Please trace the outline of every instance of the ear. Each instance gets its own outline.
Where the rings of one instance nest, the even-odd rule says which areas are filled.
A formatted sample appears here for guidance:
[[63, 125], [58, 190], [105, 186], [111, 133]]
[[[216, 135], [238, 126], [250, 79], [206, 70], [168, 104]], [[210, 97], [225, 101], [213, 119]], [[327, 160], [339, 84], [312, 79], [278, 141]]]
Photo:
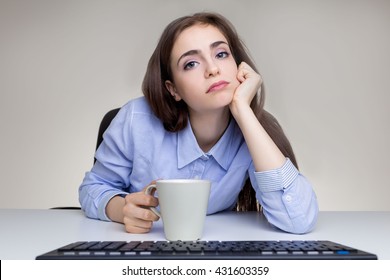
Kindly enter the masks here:
[[178, 94], [174, 85], [171, 81], [167, 80], [165, 82], [165, 86], [175, 100], [176, 101], [180, 101], [182, 99], [179, 94]]

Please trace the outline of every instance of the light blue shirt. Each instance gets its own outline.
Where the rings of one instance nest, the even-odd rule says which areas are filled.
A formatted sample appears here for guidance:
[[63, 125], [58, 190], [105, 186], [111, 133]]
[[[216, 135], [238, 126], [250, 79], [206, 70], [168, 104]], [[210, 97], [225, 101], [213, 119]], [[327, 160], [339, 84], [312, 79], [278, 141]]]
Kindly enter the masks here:
[[264, 172], [256, 172], [247, 146], [236, 122], [232, 119], [227, 129], [221, 138], [209, 152], [205, 153], [200, 149], [190, 125], [181, 131], [173, 133], [165, 130], [160, 120], [154, 115], [144, 97], [131, 100], [123, 106], [104, 134], [104, 139], [95, 154], [96, 162], [91, 171], [87, 172], [79, 190], [79, 198], [82, 208], [88, 217], [109, 221], [105, 211], [106, 205], [112, 197], [140, 191], [153, 180], [160, 179], [185, 178], [195, 178], [211, 180], [212, 184], [207, 214], [211, 214], [226, 210], [231, 210], [237, 201], [238, 195], [248, 177], [256, 192], [256, 196], [263, 208], [263, 212], [269, 222], [278, 228], [291, 233], [304, 233], [312, 230], [317, 220], [318, 208], [316, 197], [311, 185], [303, 175], [299, 172], [288, 158], [281, 168]]

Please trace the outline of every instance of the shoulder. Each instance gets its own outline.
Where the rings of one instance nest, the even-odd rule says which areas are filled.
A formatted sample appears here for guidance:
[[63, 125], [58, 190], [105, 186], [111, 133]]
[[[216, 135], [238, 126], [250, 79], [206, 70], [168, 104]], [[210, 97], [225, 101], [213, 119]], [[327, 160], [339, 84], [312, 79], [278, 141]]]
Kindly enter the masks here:
[[118, 118], [123, 120], [121, 121], [131, 121], [135, 118], [148, 118], [158, 120], [158, 119], [152, 111], [149, 105], [144, 97], [139, 97], [129, 101], [121, 107], [118, 113]]
[[143, 97], [138, 97], [129, 101], [121, 107], [120, 111], [123, 113], [130, 114], [128, 113], [135, 114], [149, 114], [154, 115], [149, 105], [144, 97], [142, 96]]
[[134, 99], [133, 99], [128, 102], [122, 106], [118, 113], [116, 122], [119, 123], [125, 127], [133, 129], [149, 130], [153, 129], [154, 130], [158, 130], [163, 128], [162, 122], [157, 117], [152, 111], [150, 106], [144, 97], [139, 97]]

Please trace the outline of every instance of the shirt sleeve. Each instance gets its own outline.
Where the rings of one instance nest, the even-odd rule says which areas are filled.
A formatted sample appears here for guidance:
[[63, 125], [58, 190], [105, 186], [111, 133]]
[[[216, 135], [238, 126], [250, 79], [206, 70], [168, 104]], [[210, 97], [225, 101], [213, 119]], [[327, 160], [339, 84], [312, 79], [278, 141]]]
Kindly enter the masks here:
[[113, 187], [105, 183], [105, 179], [101, 178], [92, 171], [86, 173], [85, 177], [79, 189], [79, 199], [82, 210], [84, 211], [87, 217], [95, 219], [99, 219], [105, 221], [111, 221], [106, 214], [106, 207], [109, 201], [115, 196], [120, 195], [124, 195], [129, 194], [118, 188]]
[[310, 183], [296, 168], [291, 161], [287, 158], [285, 164], [281, 167], [277, 169], [261, 172], [255, 172], [253, 166], [253, 172], [250, 172], [252, 184], [255, 187], [257, 199], [263, 208], [263, 212], [269, 222], [280, 229], [292, 233], [299, 234], [306, 233], [312, 230], [316, 224], [318, 213], [318, 205], [315, 193]]
[[79, 198], [80, 204], [87, 217], [101, 220], [110, 221], [106, 213], [106, 206], [110, 200], [117, 195], [123, 195], [127, 194], [126, 189], [129, 184], [129, 174], [132, 168], [132, 161], [128, 156], [129, 144], [128, 134], [125, 128], [129, 126], [123, 125], [128, 118], [128, 114], [127, 109], [121, 109], [104, 134], [104, 139], [96, 152], [95, 156], [97, 160], [91, 171], [86, 173], [82, 183], [79, 188]]

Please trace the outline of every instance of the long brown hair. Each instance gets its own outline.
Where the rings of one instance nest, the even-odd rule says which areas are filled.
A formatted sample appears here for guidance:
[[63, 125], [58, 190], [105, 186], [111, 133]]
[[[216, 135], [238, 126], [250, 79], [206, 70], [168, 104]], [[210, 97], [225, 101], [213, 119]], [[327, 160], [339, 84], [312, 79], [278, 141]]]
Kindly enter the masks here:
[[[170, 67], [171, 51], [178, 35], [184, 30], [196, 24], [211, 25], [219, 29], [227, 40], [231, 51], [237, 65], [244, 61], [257, 71], [256, 67], [249, 55], [247, 49], [244, 44], [240, 39], [233, 25], [225, 18], [219, 14], [204, 12], [182, 17], [175, 20], [168, 25], [163, 32], [157, 45], [149, 61], [146, 73], [143, 80], [142, 89], [145, 96], [156, 116], [161, 119], [166, 130], [172, 132], [176, 132], [185, 128], [188, 123], [188, 109], [185, 101], [176, 102], [165, 86], [165, 81], [168, 80], [174, 81]], [[264, 91], [263, 84], [251, 104], [251, 108], [259, 121], [281, 151], [284, 155], [290, 159], [297, 168], [298, 166], [292, 148], [280, 125], [274, 117], [264, 109], [265, 96]], [[238, 202], [236, 208], [237, 211], [244, 211], [259, 210], [260, 208], [256, 199], [254, 190], [251, 185], [250, 180], [248, 179], [239, 195]]]

